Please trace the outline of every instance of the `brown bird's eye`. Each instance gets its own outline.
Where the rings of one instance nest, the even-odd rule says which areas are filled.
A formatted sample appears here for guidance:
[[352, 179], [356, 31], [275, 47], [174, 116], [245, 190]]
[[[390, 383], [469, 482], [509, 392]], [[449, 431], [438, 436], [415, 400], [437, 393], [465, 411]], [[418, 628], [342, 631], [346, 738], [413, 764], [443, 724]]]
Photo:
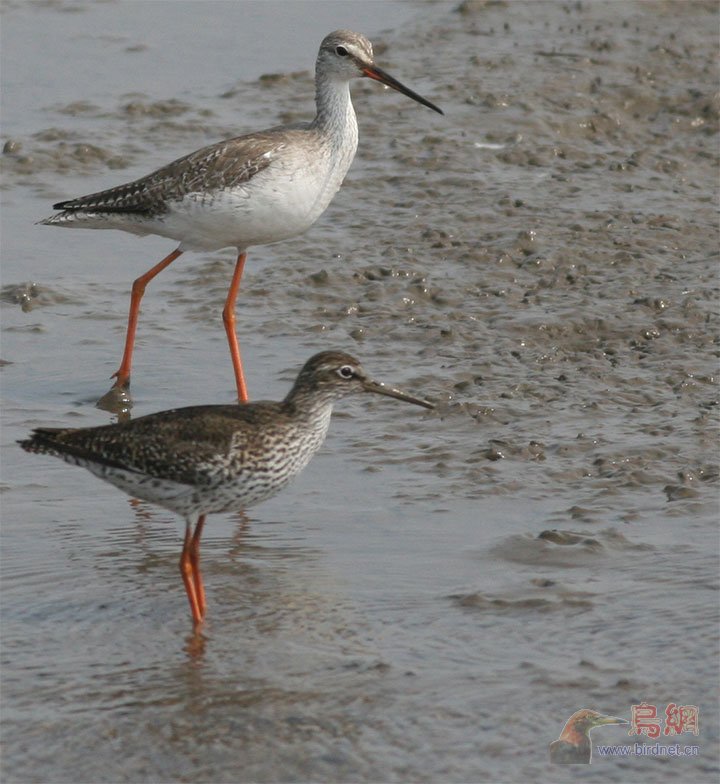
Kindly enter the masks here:
[[353, 377], [354, 371], [352, 367], [348, 365], [346, 365], [339, 368], [338, 373], [342, 378], [349, 379]]
[[348, 51], [344, 46], [338, 45], [335, 50], [336, 54], [342, 57], [344, 57], [348, 56]]

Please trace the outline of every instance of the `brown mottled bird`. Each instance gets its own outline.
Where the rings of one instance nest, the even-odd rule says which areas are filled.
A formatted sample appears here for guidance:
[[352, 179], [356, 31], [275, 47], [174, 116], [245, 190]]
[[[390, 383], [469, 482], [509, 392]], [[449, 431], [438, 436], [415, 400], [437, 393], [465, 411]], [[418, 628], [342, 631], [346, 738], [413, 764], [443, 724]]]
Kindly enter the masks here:
[[74, 228], [116, 229], [140, 235], [159, 235], [179, 242], [178, 247], [133, 283], [124, 352], [113, 389], [124, 391], [129, 387], [133, 351], [141, 299], [148, 283], [186, 250], [216, 250], [228, 247], [237, 249], [237, 261], [222, 314], [233, 364], [239, 401], [246, 402], [248, 397], [235, 328], [235, 305], [248, 247], [273, 243], [304, 233], [323, 213], [342, 183], [354, 157], [358, 141], [358, 129], [349, 89], [350, 80], [363, 76], [379, 82], [442, 114], [439, 108], [405, 86], [375, 65], [372, 46], [364, 35], [341, 29], [323, 38], [316, 61], [316, 116], [312, 122], [280, 126], [226, 140], [203, 148], [177, 160], [135, 181], [53, 205], [59, 212], [40, 222], [45, 225]]
[[186, 528], [180, 568], [196, 627], [204, 619], [206, 606], [205, 595], [199, 564], [200, 539], [207, 514], [241, 510], [269, 498], [290, 482], [307, 464], [323, 442], [329, 426], [333, 405], [337, 400], [356, 393], [369, 392], [392, 397], [430, 409], [434, 405], [370, 378], [355, 358], [345, 353], [329, 351], [317, 354], [305, 363], [289, 393], [282, 402], [261, 401], [240, 405], [202, 405], [163, 411], [120, 423], [96, 427], [59, 429], [38, 427], [29, 438], [18, 443], [28, 452], [51, 454], [82, 467], [133, 496], [157, 504], [186, 518]]
[[550, 743], [550, 761], [557, 764], [590, 764], [592, 755], [592, 745], [589, 734], [591, 730], [597, 726], [628, 723], [625, 719], [601, 714], [593, 710], [583, 709], [574, 713], [567, 721], [558, 739]]

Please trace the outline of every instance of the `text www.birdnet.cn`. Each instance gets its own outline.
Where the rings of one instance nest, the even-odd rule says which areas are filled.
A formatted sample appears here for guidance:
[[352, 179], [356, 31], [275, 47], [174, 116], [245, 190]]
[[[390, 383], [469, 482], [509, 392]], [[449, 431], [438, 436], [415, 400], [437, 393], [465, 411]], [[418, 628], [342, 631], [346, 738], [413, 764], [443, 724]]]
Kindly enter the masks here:
[[699, 745], [663, 744], [657, 743], [653, 744], [635, 743], [634, 744], [596, 745], [597, 756], [606, 757], [629, 757], [633, 756], [656, 757], [697, 757], [699, 753]]

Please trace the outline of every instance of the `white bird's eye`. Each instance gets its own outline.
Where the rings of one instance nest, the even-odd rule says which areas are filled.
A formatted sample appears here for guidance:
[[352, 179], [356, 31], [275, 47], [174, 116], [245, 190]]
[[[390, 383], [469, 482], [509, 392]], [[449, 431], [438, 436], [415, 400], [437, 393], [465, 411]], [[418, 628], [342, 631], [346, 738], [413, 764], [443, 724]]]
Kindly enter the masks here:
[[354, 369], [348, 365], [344, 365], [338, 369], [338, 373], [341, 377], [345, 379], [351, 379], [354, 375]]
[[338, 56], [345, 57], [349, 55], [348, 51], [344, 46], [340, 45], [336, 46], [335, 51]]

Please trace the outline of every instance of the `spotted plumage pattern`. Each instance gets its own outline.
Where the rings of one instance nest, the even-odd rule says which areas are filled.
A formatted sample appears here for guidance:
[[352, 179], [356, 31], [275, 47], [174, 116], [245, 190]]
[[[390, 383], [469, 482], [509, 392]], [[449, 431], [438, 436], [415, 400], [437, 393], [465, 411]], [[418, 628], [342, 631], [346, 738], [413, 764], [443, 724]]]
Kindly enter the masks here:
[[371, 379], [354, 357], [340, 351], [318, 353], [305, 363], [288, 395], [280, 402], [263, 401], [240, 405], [200, 405], [164, 411], [116, 424], [84, 428], [38, 428], [19, 445], [28, 452], [52, 455], [84, 468], [131, 495], [162, 506], [186, 518], [186, 538], [181, 568], [196, 625], [204, 615], [204, 592], [198, 569], [200, 535], [206, 514], [244, 509], [277, 493], [305, 467], [326, 438], [334, 402], [346, 396], [366, 391], [403, 400], [430, 409], [432, 404]]

